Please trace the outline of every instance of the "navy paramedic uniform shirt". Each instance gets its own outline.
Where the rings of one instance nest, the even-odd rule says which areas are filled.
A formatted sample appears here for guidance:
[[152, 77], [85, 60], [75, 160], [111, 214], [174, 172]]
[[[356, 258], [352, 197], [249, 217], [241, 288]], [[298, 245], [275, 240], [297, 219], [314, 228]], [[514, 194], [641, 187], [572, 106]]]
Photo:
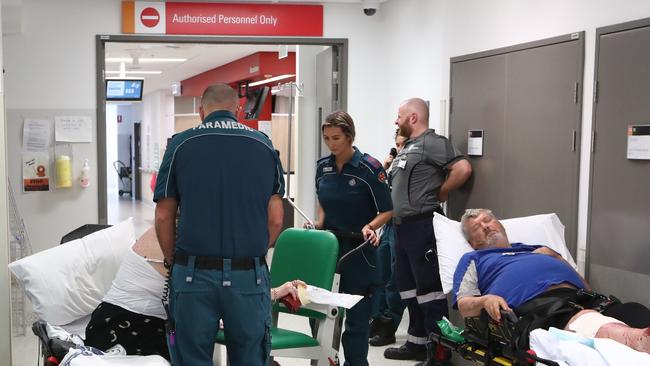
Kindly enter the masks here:
[[189, 255], [235, 258], [264, 256], [268, 247], [268, 203], [273, 194], [284, 195], [284, 174], [278, 157], [271, 142], [265, 135], [238, 122], [233, 114], [227, 111], [216, 111], [206, 116], [202, 124], [174, 136], [168, 146], [159, 170], [154, 195], [154, 202], [167, 197], [173, 197], [179, 202], [180, 214], [175, 251]]
[[325, 213], [324, 229], [328, 229], [359, 233], [363, 227], [375, 218], [378, 212], [384, 212], [392, 210], [392, 204], [389, 189], [386, 180], [386, 174], [379, 161], [368, 155], [362, 153], [355, 147], [355, 152], [351, 160], [344, 165], [341, 172], [337, 174], [335, 156], [331, 155], [320, 159], [317, 163], [316, 180], [316, 188], [319, 201]]

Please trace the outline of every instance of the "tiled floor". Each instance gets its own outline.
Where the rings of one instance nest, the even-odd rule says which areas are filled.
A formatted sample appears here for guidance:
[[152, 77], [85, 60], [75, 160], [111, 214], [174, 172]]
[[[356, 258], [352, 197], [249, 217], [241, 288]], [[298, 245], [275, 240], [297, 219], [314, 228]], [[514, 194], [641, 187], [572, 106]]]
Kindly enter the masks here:
[[[121, 198], [113, 197], [109, 202], [108, 220], [111, 225], [130, 217], [134, 218], [135, 231], [138, 236], [154, 224], [154, 205], [137, 201], [132, 201], [126, 197]], [[28, 328], [25, 336], [12, 338], [12, 366], [37, 365], [38, 355], [38, 341]], [[397, 361], [384, 359], [383, 354], [385, 347], [370, 347], [368, 361], [370, 365], [391, 365], [400, 366], [413, 365], [415, 361]], [[284, 327], [305, 332], [309, 330], [309, 324], [303, 319], [281, 314], [280, 323]], [[289, 366], [310, 365], [308, 360], [277, 358], [276, 360], [283, 366]], [[397, 332], [397, 345], [401, 344], [406, 340], [407, 313]], [[34, 315], [27, 314], [28, 324], [32, 324], [29, 320], [34, 318]], [[343, 363], [344, 357], [341, 351], [341, 364]]]

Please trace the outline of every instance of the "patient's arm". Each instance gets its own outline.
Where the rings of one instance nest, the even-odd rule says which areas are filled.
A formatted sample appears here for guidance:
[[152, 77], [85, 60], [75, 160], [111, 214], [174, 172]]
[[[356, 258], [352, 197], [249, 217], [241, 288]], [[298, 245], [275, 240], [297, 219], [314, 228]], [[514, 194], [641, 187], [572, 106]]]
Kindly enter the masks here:
[[482, 309], [486, 310], [490, 317], [497, 321], [501, 321], [500, 309], [511, 311], [505, 299], [497, 295], [491, 295], [478, 296], [468, 296], [458, 299], [457, 303], [459, 311], [463, 317], [471, 317], [480, 315]]
[[155, 228], [158, 240], [159, 243], [164, 256], [169, 263], [173, 262], [175, 248], [176, 226], [177, 202], [175, 198], [162, 198], [157, 203], [155, 213]]

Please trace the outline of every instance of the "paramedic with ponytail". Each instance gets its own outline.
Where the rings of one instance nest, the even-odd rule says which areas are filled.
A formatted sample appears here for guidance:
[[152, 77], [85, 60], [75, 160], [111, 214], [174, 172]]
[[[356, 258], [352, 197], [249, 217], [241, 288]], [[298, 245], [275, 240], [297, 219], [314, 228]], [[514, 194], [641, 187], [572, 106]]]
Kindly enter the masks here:
[[[362, 251], [353, 255], [341, 265], [341, 292], [365, 296], [357, 305], [347, 311], [342, 342], [346, 366], [367, 366], [369, 323], [371, 312], [371, 301], [369, 297], [372, 293], [374, 288], [381, 284], [377, 269], [376, 247], [379, 241], [376, 231], [392, 218], [392, 205], [385, 172], [380, 162], [368, 154], [364, 154], [352, 145], [355, 135], [355, 127], [350, 115], [342, 111], [336, 111], [329, 115], [321, 127], [324, 141], [332, 154], [317, 161], [316, 188], [319, 204], [316, 228], [348, 233], [362, 233], [364, 240], [370, 240], [371, 245], [366, 246]], [[341, 256], [360, 245], [362, 241], [347, 235], [338, 234]]]
[[[213, 343], [222, 319], [230, 364], [241, 366], [265, 366], [269, 364], [271, 315], [270, 282], [265, 256], [269, 247], [277, 237], [282, 226], [284, 185], [283, 170], [271, 142], [265, 135], [238, 122], [234, 114], [238, 107], [238, 93], [226, 84], [216, 84], [207, 88], [203, 94], [200, 107], [201, 124], [174, 136], [169, 144], [160, 167], [154, 195], [156, 206], [155, 225], [157, 237], [165, 259], [171, 266], [168, 337], [172, 365], [212, 366]], [[177, 238], [176, 233], [176, 208], [180, 208]]]

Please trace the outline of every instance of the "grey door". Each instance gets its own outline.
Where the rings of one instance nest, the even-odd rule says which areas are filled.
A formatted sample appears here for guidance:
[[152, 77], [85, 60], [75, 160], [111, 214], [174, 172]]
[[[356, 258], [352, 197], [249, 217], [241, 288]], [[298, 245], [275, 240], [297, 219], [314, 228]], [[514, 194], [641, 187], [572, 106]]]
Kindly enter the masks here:
[[597, 93], [594, 105], [594, 123], [595, 143], [593, 148], [589, 230], [588, 235], [588, 278], [594, 288], [607, 294], [612, 293], [626, 301], [637, 301], [650, 306], [650, 259], [648, 253], [650, 243], [650, 160], [627, 160], [628, 127], [634, 125], [650, 125], [650, 47], [650, 18], [646, 20], [597, 29], [597, 54], [596, 71]]
[[449, 216], [458, 219], [466, 207], [491, 208], [497, 216], [506, 218], [552, 212], [556, 212], [566, 227], [567, 246], [575, 257], [576, 252], [579, 155], [578, 147], [581, 110], [579, 86], [583, 76], [584, 43], [582, 33], [568, 35], [492, 51], [452, 59], [451, 92], [452, 107], [450, 118], [451, 139], [463, 152], [467, 151], [467, 134], [470, 129], [484, 130], [484, 156], [470, 157], [474, 170], [472, 181], [467, 186], [450, 196]]
[[471, 129], [484, 129], [484, 157], [471, 159], [473, 170], [472, 178], [458, 191], [453, 193], [449, 201], [448, 211], [452, 218], [459, 219], [465, 208], [478, 207], [489, 208], [500, 216], [504, 211], [504, 179], [503, 155], [505, 144], [503, 131], [505, 130], [505, 115], [504, 102], [506, 98], [506, 64], [504, 54], [491, 57], [471, 60], [463, 62], [453, 63], [451, 72], [452, 100], [450, 124], [450, 137], [455, 146], [463, 152], [467, 152], [467, 131]]

